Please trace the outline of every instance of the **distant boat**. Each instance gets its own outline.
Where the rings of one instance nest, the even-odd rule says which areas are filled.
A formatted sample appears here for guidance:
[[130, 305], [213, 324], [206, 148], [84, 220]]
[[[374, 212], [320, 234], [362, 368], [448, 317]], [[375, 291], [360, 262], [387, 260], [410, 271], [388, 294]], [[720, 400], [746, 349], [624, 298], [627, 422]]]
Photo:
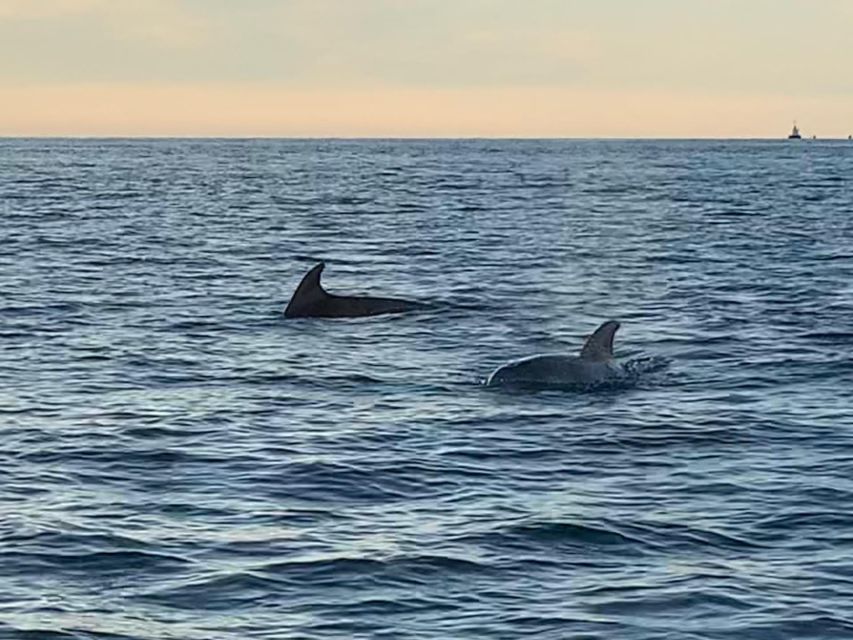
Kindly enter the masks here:
[[795, 121], [792, 130], [793, 131], [789, 134], [788, 139], [801, 139], [802, 137], [798, 128]]

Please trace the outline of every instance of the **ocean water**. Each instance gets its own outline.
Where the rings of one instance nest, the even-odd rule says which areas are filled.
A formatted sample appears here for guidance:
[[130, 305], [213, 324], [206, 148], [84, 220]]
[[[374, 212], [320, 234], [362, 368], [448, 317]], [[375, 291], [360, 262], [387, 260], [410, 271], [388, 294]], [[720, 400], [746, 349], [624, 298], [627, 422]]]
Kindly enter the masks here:
[[[853, 638], [853, 143], [813, 141], [542, 141], [128, 140], [4, 139], [0, 152], [0, 638], [79, 639], [411, 638], [770, 639]], [[584, 391], [486, 389], [481, 382], [499, 364], [534, 353], [575, 352], [601, 320], [620, 319], [615, 351], [622, 361], [669, 363], [615, 388]], [[345, 320], [285, 320], [281, 312], [305, 270], [326, 259], [325, 285], [333, 292], [363, 292], [433, 301], [436, 308], [417, 314]]]

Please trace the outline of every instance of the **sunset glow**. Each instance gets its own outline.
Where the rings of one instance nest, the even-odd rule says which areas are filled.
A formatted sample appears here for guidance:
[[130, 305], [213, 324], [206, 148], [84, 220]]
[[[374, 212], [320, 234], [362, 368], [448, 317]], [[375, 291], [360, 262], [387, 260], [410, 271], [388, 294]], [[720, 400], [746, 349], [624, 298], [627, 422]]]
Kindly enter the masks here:
[[781, 137], [797, 118], [805, 135], [843, 138], [853, 131], [853, 48], [849, 43], [853, 4], [842, 0], [653, 0], [647, 1], [515, 0], [246, 0], [0, 0], [0, 135], [333, 136]]

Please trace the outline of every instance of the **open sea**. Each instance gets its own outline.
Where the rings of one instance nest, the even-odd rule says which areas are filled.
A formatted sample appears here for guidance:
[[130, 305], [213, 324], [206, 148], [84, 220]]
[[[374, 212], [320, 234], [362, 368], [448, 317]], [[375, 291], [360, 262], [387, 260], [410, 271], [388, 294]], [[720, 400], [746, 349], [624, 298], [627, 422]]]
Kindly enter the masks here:
[[[456, 639], [850, 639], [853, 633], [853, 144], [846, 141], [748, 141], [1, 139], [0, 161], [0, 638], [33, 640]], [[502, 362], [537, 353], [577, 353], [585, 336], [610, 317], [621, 321], [615, 353], [621, 361], [666, 363], [615, 387], [587, 390], [506, 390], [483, 387], [482, 381]], [[303, 274], [320, 258], [328, 262], [323, 280], [330, 292], [375, 294], [435, 302], [427, 312], [356, 319], [284, 319], [282, 311]]]

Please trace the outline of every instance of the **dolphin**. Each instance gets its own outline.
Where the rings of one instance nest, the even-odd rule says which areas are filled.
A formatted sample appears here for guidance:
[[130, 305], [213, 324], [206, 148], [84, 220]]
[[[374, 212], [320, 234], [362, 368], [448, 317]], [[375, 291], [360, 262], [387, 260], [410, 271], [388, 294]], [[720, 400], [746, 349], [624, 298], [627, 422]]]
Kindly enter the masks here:
[[613, 358], [613, 339], [621, 323], [614, 320], [608, 320], [599, 326], [587, 339], [578, 356], [556, 355], [536, 355], [513, 361], [501, 366], [490, 375], [486, 382], [486, 386], [581, 386], [601, 384], [618, 378], [625, 373]]
[[330, 294], [323, 289], [319, 279], [326, 263], [320, 262], [307, 272], [298, 286], [284, 312], [285, 318], [312, 317], [334, 318], [361, 317], [390, 313], [400, 313], [425, 307], [422, 303], [398, 299], [361, 296], [342, 296]]

